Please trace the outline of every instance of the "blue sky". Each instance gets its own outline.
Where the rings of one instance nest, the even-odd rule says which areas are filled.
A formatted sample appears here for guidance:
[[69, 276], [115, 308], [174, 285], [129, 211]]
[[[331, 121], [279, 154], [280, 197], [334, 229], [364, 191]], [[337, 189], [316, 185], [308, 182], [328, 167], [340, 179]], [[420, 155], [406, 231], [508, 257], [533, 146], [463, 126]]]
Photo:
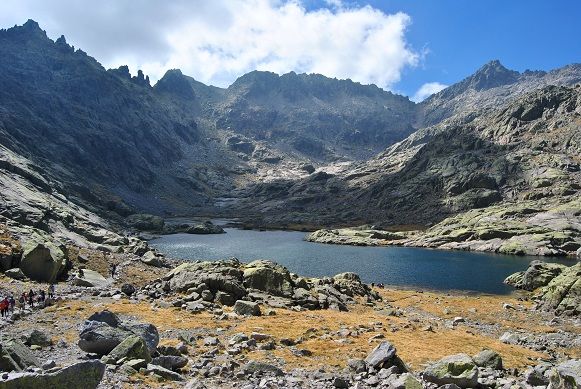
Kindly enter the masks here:
[[70, 44], [87, 52], [108, 68], [128, 65], [133, 75], [141, 68], [155, 83], [167, 70], [176, 68], [204, 83], [226, 87], [243, 74], [256, 69], [277, 72], [316, 73], [378, 86], [419, 100], [442, 87], [459, 81], [490, 60], [498, 59], [509, 68], [521, 71], [528, 69], [547, 70], [581, 61], [581, 1], [575, 0], [437, 0], [214, 0], [210, 1], [174, 0], [167, 2], [159, 0], [141, 0], [138, 7], [133, 0], [102, 0], [96, 2], [29, 0], [0, 0], [0, 27], [10, 27], [34, 18], [53, 40], [64, 34]]
[[427, 52], [419, 66], [404, 69], [401, 80], [393, 87], [411, 96], [423, 83], [436, 82], [450, 85], [469, 75], [489, 60], [498, 59], [508, 68], [520, 71], [530, 70], [548, 70], [581, 61], [581, 1], [571, 0], [495, 0], [477, 1], [443, 0], [435, 1], [378, 0], [364, 2], [387, 13], [402, 11], [411, 17], [412, 21], [406, 33], [406, 39], [416, 49], [427, 48]]

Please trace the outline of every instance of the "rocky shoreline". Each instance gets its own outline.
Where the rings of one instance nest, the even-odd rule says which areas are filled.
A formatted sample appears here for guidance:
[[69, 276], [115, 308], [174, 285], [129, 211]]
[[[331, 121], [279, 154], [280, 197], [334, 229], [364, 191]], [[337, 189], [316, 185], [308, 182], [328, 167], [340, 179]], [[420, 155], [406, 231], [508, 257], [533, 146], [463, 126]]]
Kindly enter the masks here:
[[581, 259], [581, 221], [578, 213], [581, 208], [581, 200], [574, 198], [564, 203], [538, 202], [523, 202], [507, 204], [472, 210], [446, 219], [426, 230], [398, 231], [387, 231], [375, 226], [367, 226], [333, 229], [321, 229], [308, 234], [305, 239], [310, 242], [366, 246], [396, 245], [401, 246], [488, 252], [515, 255], [550, 256], [567, 256]]

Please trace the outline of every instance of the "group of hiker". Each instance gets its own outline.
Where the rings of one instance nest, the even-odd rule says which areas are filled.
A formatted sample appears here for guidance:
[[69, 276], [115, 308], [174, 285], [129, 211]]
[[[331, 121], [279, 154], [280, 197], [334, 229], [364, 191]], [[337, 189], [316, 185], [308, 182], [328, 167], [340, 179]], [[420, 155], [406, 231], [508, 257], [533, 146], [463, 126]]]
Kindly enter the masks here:
[[0, 312], [2, 317], [7, 317], [14, 312], [16, 305], [20, 310], [24, 309], [28, 306], [29, 308], [40, 307], [44, 307], [49, 300], [53, 300], [55, 297], [55, 284], [50, 284], [46, 292], [42, 289], [35, 292], [32, 288], [27, 292], [23, 292], [17, 300], [15, 299], [14, 295], [6, 296], [4, 299], [0, 300]]

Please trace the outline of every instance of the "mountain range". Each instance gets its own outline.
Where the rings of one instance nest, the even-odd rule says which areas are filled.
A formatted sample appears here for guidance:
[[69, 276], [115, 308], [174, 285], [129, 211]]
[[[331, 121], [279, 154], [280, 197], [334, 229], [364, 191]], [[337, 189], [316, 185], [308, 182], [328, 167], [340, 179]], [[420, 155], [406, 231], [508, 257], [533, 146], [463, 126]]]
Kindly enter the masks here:
[[[153, 86], [141, 71], [133, 77], [126, 66], [108, 70], [88, 54], [69, 45], [63, 36], [53, 42], [35, 21], [31, 21], [0, 32], [0, 214], [7, 222], [59, 233], [65, 239], [108, 240], [94, 231], [122, 225], [127, 215], [147, 213], [165, 217], [197, 215], [239, 217], [252, 226], [305, 228], [370, 224], [382, 229], [429, 231], [409, 244], [437, 246], [480, 239], [478, 225], [455, 240], [441, 239], [456, 229], [441, 227], [454, 220], [465, 227], [468, 222], [457, 219], [471, 212], [483, 213], [502, 207], [519, 211], [499, 216], [489, 229], [504, 231], [510, 222], [515, 233], [498, 238], [549, 233], [527, 230], [526, 220], [561, 208], [560, 217], [542, 217], [545, 228], [565, 231], [559, 242], [550, 244], [554, 254], [570, 253], [581, 247], [580, 195], [581, 133], [581, 64], [574, 64], [550, 71], [513, 71], [492, 60], [470, 76], [419, 103], [374, 86], [312, 74], [249, 72], [226, 88], [209, 87], [173, 68]], [[567, 225], [558, 229], [555, 219]]]

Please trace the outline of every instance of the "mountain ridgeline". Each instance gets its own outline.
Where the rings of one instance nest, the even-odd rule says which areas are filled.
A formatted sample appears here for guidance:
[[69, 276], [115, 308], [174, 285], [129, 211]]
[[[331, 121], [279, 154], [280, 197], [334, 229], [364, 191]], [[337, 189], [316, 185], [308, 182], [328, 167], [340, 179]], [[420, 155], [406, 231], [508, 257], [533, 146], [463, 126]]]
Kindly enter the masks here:
[[[70, 46], [63, 37], [54, 41], [31, 19], [23, 25], [0, 31], [0, 171], [3, 176], [0, 212], [3, 217], [37, 226], [54, 216], [46, 202], [88, 209], [117, 222], [130, 214], [239, 216], [256, 225], [285, 226], [326, 226], [371, 223], [381, 226], [432, 226], [469, 211], [528, 200], [537, 214], [578, 200], [581, 181], [579, 170], [581, 148], [579, 144], [581, 64], [574, 64], [550, 71], [526, 71], [522, 73], [505, 68], [498, 60], [490, 62], [465, 79], [418, 103], [380, 88], [314, 74], [278, 74], [256, 71], [243, 75], [227, 88], [209, 87], [173, 68], [153, 86], [141, 71], [133, 77], [126, 66], [107, 70], [83, 51]], [[37, 213], [33, 221], [25, 214]]]

